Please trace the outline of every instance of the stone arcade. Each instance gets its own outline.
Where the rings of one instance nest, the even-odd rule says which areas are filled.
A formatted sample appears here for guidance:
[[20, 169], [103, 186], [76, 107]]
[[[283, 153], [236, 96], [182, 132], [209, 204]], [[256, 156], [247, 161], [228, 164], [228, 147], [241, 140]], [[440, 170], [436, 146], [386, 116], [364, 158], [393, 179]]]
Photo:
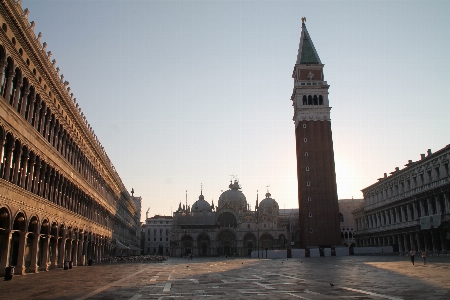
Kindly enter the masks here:
[[9, 0], [1, 0], [0, 5], [0, 221], [0, 274], [9, 266], [16, 266], [15, 274], [34, 273], [62, 267], [65, 261], [72, 261], [74, 266], [85, 264], [88, 259], [99, 261], [113, 253], [117, 244], [137, 245], [138, 214], [135, 205], [90, 125], [70, 92], [69, 82], [58, 74], [59, 68], [55, 69], [56, 61], [50, 61], [51, 51], [46, 52], [47, 44], [40, 41], [42, 34], [35, 35], [33, 22], [28, 21], [29, 9], [22, 10], [20, 3]]
[[364, 204], [353, 213], [356, 219], [357, 229], [355, 235], [357, 246], [383, 246], [388, 245], [393, 247], [394, 251], [406, 252], [413, 248], [417, 251], [424, 249], [428, 251], [450, 251], [450, 175], [449, 171], [450, 151], [450, 144], [433, 154], [429, 149], [427, 155], [421, 153], [421, 159], [415, 162], [410, 159], [403, 169], [397, 167], [388, 177], [386, 173], [377, 182], [362, 190], [364, 197]]

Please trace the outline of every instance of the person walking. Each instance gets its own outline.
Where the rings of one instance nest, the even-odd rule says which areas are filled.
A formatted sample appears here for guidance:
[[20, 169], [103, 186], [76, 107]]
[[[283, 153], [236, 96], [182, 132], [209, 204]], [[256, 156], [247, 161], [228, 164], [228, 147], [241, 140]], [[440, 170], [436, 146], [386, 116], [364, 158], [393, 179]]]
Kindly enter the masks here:
[[411, 249], [409, 253], [412, 264], [414, 265], [414, 260], [416, 253], [414, 250], [415, 249]]
[[421, 255], [423, 259], [424, 265], [426, 265], [426, 262], [427, 252], [424, 250], [423, 249]]

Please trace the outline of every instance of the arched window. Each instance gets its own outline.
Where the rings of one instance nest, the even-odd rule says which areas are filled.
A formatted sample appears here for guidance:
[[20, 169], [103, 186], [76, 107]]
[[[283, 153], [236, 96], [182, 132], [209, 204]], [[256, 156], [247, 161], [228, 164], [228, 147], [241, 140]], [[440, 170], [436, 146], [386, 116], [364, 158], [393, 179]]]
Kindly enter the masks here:
[[344, 218], [342, 213], [339, 213], [340, 222], [344, 222]]
[[319, 105], [323, 105], [323, 96], [321, 95], [319, 95]]
[[305, 156], [308, 156], [308, 152], [305, 152]]
[[317, 95], [314, 95], [313, 99], [313, 103], [314, 105], [318, 105], [318, 100]]
[[303, 101], [303, 105], [307, 105], [307, 98], [305, 94], [302, 99]]
[[313, 103], [312, 97], [310, 94], [308, 97], [308, 105], [312, 105]]

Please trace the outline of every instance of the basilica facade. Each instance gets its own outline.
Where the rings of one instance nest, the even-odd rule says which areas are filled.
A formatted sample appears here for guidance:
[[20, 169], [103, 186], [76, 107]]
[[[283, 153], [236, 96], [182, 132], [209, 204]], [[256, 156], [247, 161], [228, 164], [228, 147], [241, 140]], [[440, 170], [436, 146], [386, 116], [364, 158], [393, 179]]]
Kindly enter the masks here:
[[[291, 245], [291, 238], [292, 226], [289, 226], [289, 218], [281, 215], [278, 203], [272, 198], [270, 192], [266, 193], [265, 198], [260, 202], [256, 199], [255, 209], [251, 210], [246, 198], [242, 191], [238, 181], [230, 182], [229, 188], [220, 195], [217, 206], [206, 201], [202, 193], [196, 202], [191, 206], [180, 204], [177, 211], [173, 213], [173, 223], [171, 233], [171, 256], [181, 256], [193, 254], [195, 256], [250, 256], [252, 251], [285, 249]], [[299, 218], [296, 214], [295, 221]]]
[[74, 266], [85, 265], [89, 260], [100, 261], [110, 255], [114, 255], [119, 246], [138, 249], [138, 232], [140, 209], [128, 192], [72, 93], [68, 82], [60, 72], [40, 33], [34, 33], [35, 22], [28, 20], [29, 10], [21, 8], [21, 1], [0, 0], [0, 238], [0, 275], [8, 268], [15, 266], [15, 274], [35, 273], [63, 267], [70, 260]]

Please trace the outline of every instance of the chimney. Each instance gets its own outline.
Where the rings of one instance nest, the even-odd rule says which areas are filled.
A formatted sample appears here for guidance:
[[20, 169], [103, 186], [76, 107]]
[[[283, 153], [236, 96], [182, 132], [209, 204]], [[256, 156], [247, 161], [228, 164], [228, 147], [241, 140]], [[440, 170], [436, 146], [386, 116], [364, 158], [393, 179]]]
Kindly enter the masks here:
[[421, 160], [425, 159], [425, 154], [421, 154]]
[[384, 178], [387, 178], [387, 173], [384, 173]]
[[431, 149], [429, 149], [428, 148], [427, 153], [428, 156], [432, 155], [432, 153]]

